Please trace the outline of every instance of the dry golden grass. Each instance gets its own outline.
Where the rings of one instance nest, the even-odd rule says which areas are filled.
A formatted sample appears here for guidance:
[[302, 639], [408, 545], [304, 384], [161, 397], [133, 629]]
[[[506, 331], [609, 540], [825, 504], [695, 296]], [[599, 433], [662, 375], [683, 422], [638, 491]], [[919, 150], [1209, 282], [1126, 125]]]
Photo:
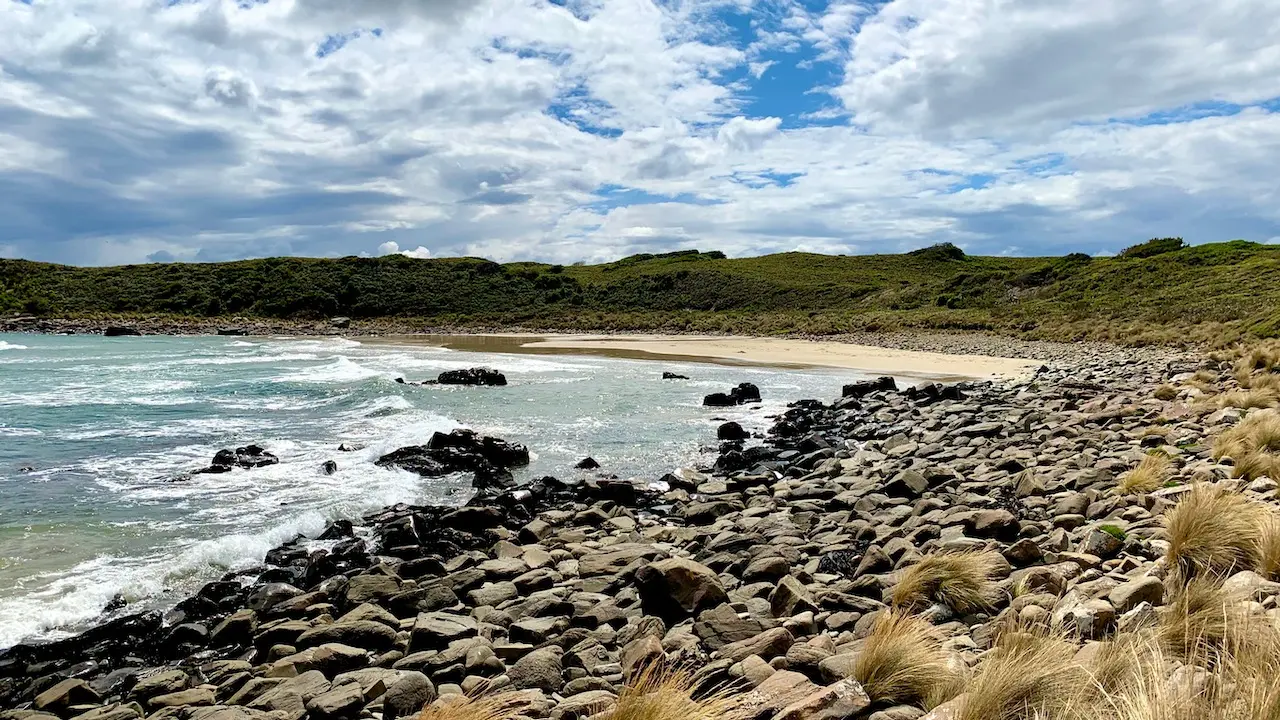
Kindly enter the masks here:
[[899, 611], [886, 611], [878, 617], [857, 656], [851, 676], [857, 680], [872, 700], [889, 704], [920, 704], [926, 700], [935, 703], [945, 700], [946, 688], [955, 687], [956, 672], [952, 668], [949, 655], [942, 647], [940, 635], [934, 626], [922, 618]]
[[739, 692], [729, 687], [723, 687], [704, 694], [699, 694], [697, 675], [688, 667], [672, 667], [662, 663], [653, 663], [636, 672], [620, 693], [616, 705], [601, 716], [606, 720], [747, 720], [755, 714], [756, 701], [749, 693]]
[[1174, 386], [1169, 384], [1162, 384], [1155, 389], [1153, 396], [1157, 399], [1164, 401], [1170, 401], [1176, 399], [1179, 393], [1178, 389]]
[[1258, 533], [1258, 553], [1257, 572], [1266, 579], [1274, 581], [1280, 580], [1280, 515], [1275, 512], [1268, 512], [1259, 524]]
[[1168, 457], [1160, 454], [1147, 454], [1136, 468], [1120, 476], [1117, 481], [1116, 492], [1123, 495], [1149, 493], [1161, 488], [1168, 477], [1171, 463]]
[[1227, 456], [1237, 459], [1249, 453], [1258, 451], [1280, 453], [1280, 413], [1272, 410], [1265, 410], [1249, 414], [1236, 425], [1222, 432], [1213, 443], [1213, 458], [1218, 459]]
[[1174, 589], [1168, 602], [1160, 611], [1156, 631], [1156, 638], [1161, 649], [1170, 656], [1187, 663], [1215, 670], [1223, 668], [1230, 663], [1254, 663], [1261, 659], [1275, 656], [1280, 649], [1275, 630], [1261, 617], [1253, 614], [1249, 605], [1240, 598], [1229, 595], [1215, 577], [1198, 577]]
[[514, 720], [522, 715], [527, 706], [527, 701], [517, 693], [508, 692], [481, 696], [447, 695], [424, 707], [417, 716], [417, 720]]
[[910, 610], [920, 610], [934, 602], [943, 604], [960, 613], [971, 613], [990, 609], [997, 597], [998, 588], [991, 578], [993, 571], [1002, 564], [1000, 556], [993, 552], [937, 552], [925, 556], [918, 562], [905, 569], [891, 592], [891, 602], [894, 607]]
[[1089, 681], [1089, 672], [1074, 660], [1077, 646], [1060, 638], [1032, 632], [1007, 632], [1001, 635], [992, 651], [981, 662], [956, 715], [956, 720], [1034, 720], [1065, 717], [1065, 712], [1085, 694]]
[[1164, 517], [1164, 533], [1169, 545], [1166, 555], [1167, 564], [1181, 573], [1183, 577], [1192, 578], [1203, 574], [1222, 575], [1236, 570], [1256, 566], [1258, 558], [1257, 538], [1259, 525], [1266, 511], [1263, 506], [1234, 491], [1218, 485], [1204, 483], [1193, 486]]
[[1259, 388], [1257, 389], [1243, 389], [1230, 391], [1214, 398], [1214, 405], [1219, 409], [1229, 408], [1248, 409], [1261, 409], [1274, 408], [1280, 405], [1280, 392], [1272, 388]]

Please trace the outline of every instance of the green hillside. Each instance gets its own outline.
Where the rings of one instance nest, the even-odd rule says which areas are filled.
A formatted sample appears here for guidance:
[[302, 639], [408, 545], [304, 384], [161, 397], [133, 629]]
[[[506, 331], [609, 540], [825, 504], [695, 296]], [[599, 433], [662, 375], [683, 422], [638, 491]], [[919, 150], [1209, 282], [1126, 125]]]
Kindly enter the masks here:
[[417, 260], [401, 256], [329, 259], [277, 258], [214, 264], [154, 264], [99, 268], [75, 267], [0, 259], [0, 312], [24, 312], [66, 317], [115, 315], [242, 316], [309, 318], [344, 315], [359, 319], [393, 318], [421, 320], [425, 326], [464, 328], [520, 327], [553, 329], [834, 334], [853, 331], [910, 328], [973, 329], [1054, 339], [1107, 338], [1128, 343], [1204, 341], [1239, 332], [1270, 336], [1280, 332], [1280, 247], [1240, 241], [1187, 247], [1166, 238], [1137, 246], [1114, 258], [1092, 258], [1080, 254], [1057, 258], [973, 257], [948, 244], [900, 255], [834, 256], [793, 253], [738, 259], [694, 251], [633, 257], [602, 265], [565, 267], [534, 263], [499, 264], [475, 258]]

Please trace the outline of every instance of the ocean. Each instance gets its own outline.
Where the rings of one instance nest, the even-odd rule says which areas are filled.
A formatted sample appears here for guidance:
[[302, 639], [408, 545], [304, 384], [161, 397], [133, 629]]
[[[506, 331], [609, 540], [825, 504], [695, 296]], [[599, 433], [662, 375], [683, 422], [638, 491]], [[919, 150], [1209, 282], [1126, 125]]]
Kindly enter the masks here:
[[[834, 399], [856, 371], [806, 370], [570, 355], [495, 354], [328, 338], [137, 337], [0, 335], [0, 648], [31, 640], [65, 636], [102, 617], [103, 606], [119, 593], [130, 603], [120, 613], [170, 606], [212, 578], [259, 563], [268, 550], [298, 534], [318, 534], [333, 519], [350, 518], [395, 503], [463, 503], [469, 495], [468, 477], [429, 479], [373, 465], [378, 456], [402, 446], [425, 443], [433, 432], [465, 427], [528, 445], [535, 460], [516, 477], [572, 476], [576, 461], [592, 455], [608, 473], [651, 480], [677, 468], [714, 460], [716, 418], [729, 418], [761, 431], [788, 402], [803, 398]], [[258, 443], [281, 458], [279, 465], [214, 475], [183, 476], [206, 465], [218, 449]], [[431, 379], [445, 369], [491, 366], [507, 374], [509, 387], [413, 387], [394, 381]], [[702, 408], [701, 397], [745, 381], [759, 385], [765, 403], [726, 410]], [[690, 376], [689, 381], [663, 381], [664, 369]], [[337, 461], [339, 472], [327, 477], [319, 468], [327, 460]], [[355, 452], [338, 452], [340, 442], [363, 447]]]

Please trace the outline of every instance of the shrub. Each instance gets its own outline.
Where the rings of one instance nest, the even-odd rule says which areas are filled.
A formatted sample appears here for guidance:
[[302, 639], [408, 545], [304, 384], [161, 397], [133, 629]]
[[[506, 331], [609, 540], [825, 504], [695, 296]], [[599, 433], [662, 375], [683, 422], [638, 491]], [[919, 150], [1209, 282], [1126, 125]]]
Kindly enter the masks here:
[[941, 603], [960, 613], [971, 613], [988, 609], [993, 605], [998, 590], [991, 578], [993, 572], [1004, 564], [1002, 559], [996, 552], [939, 552], [924, 556], [921, 560], [905, 569], [891, 592], [891, 601], [894, 607], [919, 610], [934, 602]]
[[1192, 578], [1203, 574], [1223, 575], [1238, 569], [1255, 567], [1258, 559], [1257, 537], [1265, 508], [1238, 493], [1220, 486], [1205, 483], [1194, 486], [1164, 517], [1164, 531], [1168, 544], [1166, 559], [1169, 566], [1180, 571], [1185, 578]]
[[1130, 259], [1147, 258], [1162, 254], [1178, 251], [1188, 246], [1182, 238], [1154, 238], [1145, 242], [1125, 248], [1116, 257]]
[[953, 685], [956, 673], [951, 664], [949, 654], [942, 648], [940, 636], [934, 626], [922, 618], [899, 611], [885, 611], [877, 618], [854, 663], [852, 674], [873, 701], [890, 705], [903, 704], [919, 704], [926, 699], [943, 700], [940, 691]]

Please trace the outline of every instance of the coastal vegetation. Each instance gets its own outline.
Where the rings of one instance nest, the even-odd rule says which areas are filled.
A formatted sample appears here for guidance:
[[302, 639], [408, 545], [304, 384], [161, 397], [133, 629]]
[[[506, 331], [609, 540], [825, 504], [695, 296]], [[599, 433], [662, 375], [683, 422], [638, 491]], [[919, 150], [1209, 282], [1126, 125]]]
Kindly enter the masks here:
[[1224, 345], [1246, 336], [1269, 337], [1280, 334], [1280, 247], [1243, 241], [1188, 246], [1179, 238], [1159, 238], [1127, 249], [1114, 257], [978, 257], [946, 244], [897, 255], [833, 256], [794, 252], [734, 260], [719, 252], [686, 251], [637, 255], [606, 264], [566, 266], [527, 262], [501, 264], [478, 258], [416, 259], [398, 255], [375, 258], [275, 258], [211, 264], [177, 263], [105, 267], [75, 267], [19, 260], [0, 260], [0, 312], [71, 318], [129, 317], [318, 319], [342, 315], [360, 322], [394, 319], [420, 321], [423, 328], [562, 330], [831, 335], [918, 329], [987, 331], [1033, 339], [1106, 340], [1129, 345], [1210, 343]]

